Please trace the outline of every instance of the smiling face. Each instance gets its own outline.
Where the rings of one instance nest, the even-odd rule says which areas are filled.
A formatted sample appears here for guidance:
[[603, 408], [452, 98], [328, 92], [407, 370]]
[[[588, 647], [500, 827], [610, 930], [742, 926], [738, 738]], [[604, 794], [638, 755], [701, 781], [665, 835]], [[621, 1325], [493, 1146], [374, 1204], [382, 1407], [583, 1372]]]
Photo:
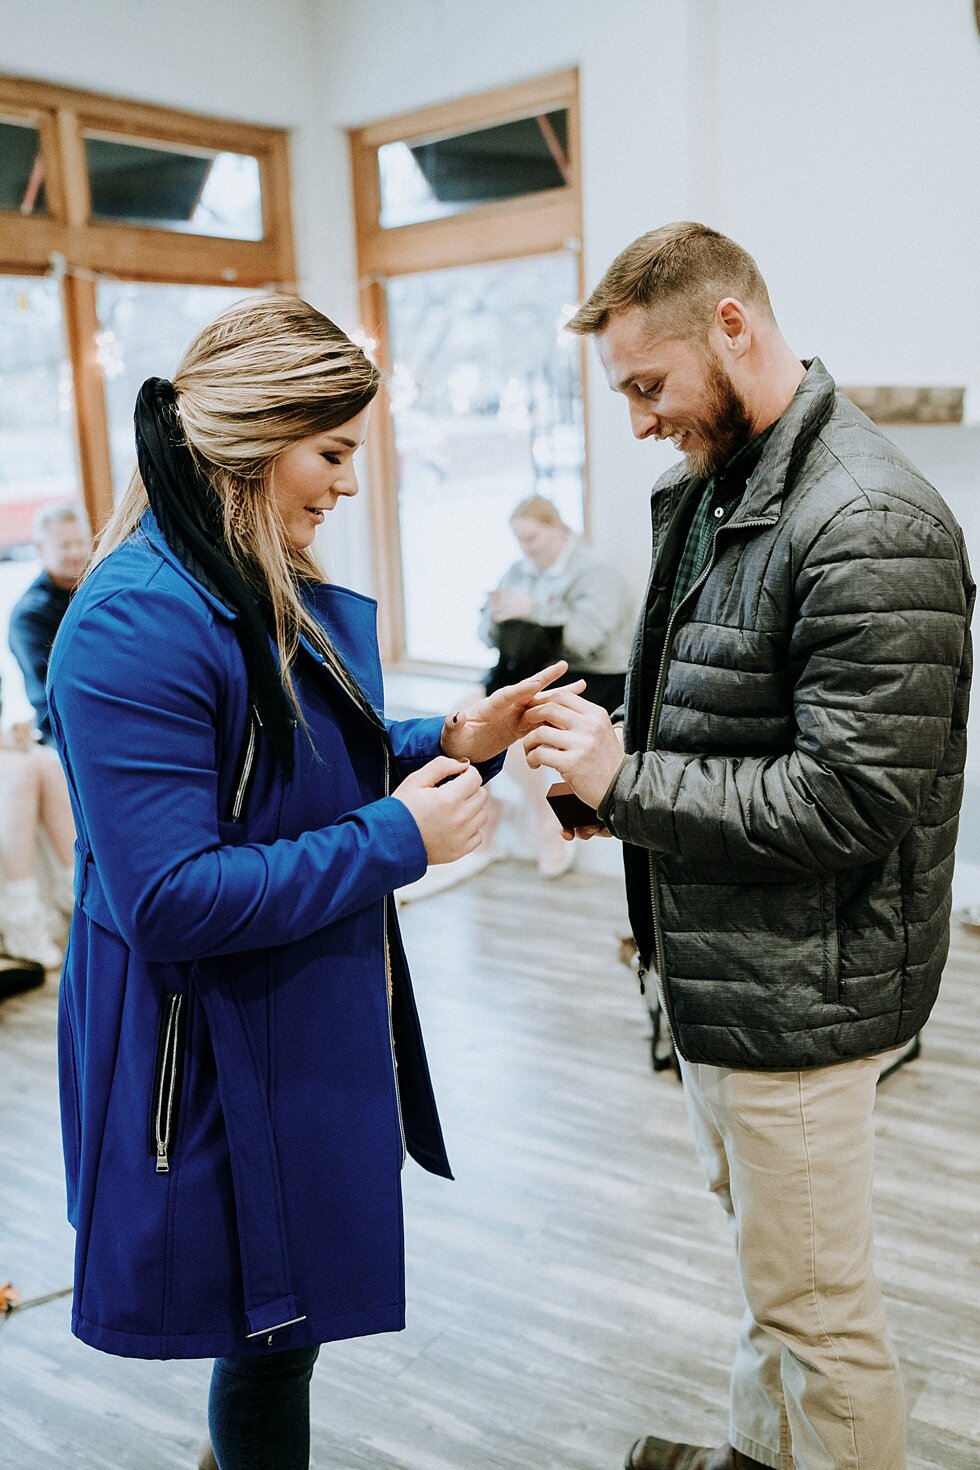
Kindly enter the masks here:
[[301, 439], [280, 454], [274, 463], [271, 476], [271, 494], [279, 513], [285, 541], [293, 550], [303, 550], [311, 545], [327, 511], [333, 510], [340, 498], [357, 495], [359, 487], [352, 456], [363, 445], [370, 408], [366, 408], [346, 423]]
[[627, 397], [632, 431], [637, 438], [670, 439], [686, 456], [690, 470], [697, 475], [711, 475], [721, 469], [738, 449], [752, 437], [752, 421], [747, 406], [732, 381], [711, 334], [706, 343], [675, 337], [658, 338], [651, 328], [651, 315], [640, 307], [613, 316], [597, 339], [598, 353], [611, 388]]
[[81, 577], [91, 551], [92, 540], [87, 528], [77, 517], [53, 522], [46, 526], [37, 544], [43, 566], [54, 584], [63, 589], [74, 589]]

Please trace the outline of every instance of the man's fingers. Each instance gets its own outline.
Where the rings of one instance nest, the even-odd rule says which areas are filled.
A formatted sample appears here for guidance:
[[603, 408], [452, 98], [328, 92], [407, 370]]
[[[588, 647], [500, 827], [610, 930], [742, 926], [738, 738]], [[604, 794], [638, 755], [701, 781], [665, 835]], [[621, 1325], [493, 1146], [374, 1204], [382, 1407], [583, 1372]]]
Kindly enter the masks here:
[[585, 687], [584, 680], [580, 682], [540, 691], [531, 704], [532, 709], [539, 709], [546, 706], [559, 705], [581, 714], [592, 712], [603, 708], [582, 696], [582, 691]]
[[531, 731], [523, 740], [523, 746], [526, 753], [539, 748], [557, 749], [564, 750], [568, 748], [567, 736], [569, 732], [548, 724]]

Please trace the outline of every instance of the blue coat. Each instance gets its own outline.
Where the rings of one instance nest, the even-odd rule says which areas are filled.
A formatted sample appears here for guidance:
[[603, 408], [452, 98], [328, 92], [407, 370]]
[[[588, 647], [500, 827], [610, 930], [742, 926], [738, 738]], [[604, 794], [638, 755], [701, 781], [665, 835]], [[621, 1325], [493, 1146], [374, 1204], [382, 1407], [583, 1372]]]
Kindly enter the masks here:
[[[400, 1177], [405, 1147], [428, 1170], [451, 1178], [428, 1073], [412, 990], [390, 894], [425, 872], [427, 855], [415, 820], [385, 786], [439, 754], [439, 719], [371, 723], [308, 646], [297, 656], [296, 680], [312, 741], [297, 729], [295, 775], [285, 782], [250, 714], [243, 660], [231, 613], [176, 560], [149, 513], [138, 533], [104, 560], [75, 595], [56, 641], [49, 676], [51, 720], [68, 779], [78, 832], [77, 901], [63, 977], [59, 1026], [60, 1080], [70, 1219], [77, 1231], [73, 1332], [90, 1345], [120, 1355], [162, 1359], [262, 1352], [401, 1328], [405, 1322]], [[312, 591], [309, 605], [377, 710], [383, 700], [373, 601], [327, 584]]]

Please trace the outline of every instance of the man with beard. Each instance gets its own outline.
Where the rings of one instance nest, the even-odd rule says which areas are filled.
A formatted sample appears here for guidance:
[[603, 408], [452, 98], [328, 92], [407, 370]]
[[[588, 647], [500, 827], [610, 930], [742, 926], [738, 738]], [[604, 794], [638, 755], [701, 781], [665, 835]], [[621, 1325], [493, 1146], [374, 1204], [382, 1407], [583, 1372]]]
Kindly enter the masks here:
[[746, 1309], [732, 1373], [727, 1446], [713, 1450], [647, 1436], [632, 1445], [628, 1470], [902, 1470], [906, 1463], [903, 1389], [872, 1264], [872, 1117], [880, 1053], [909, 1039], [930, 1014], [947, 950], [953, 852], [963, 783], [973, 591], [962, 535], [947, 506], [908, 460], [843, 396], [819, 360], [801, 363], [779, 332], [759, 269], [740, 246], [705, 226], [681, 222], [640, 237], [619, 256], [569, 327], [594, 337], [610, 387], [625, 395], [635, 436], [672, 439], [686, 459], [653, 489], [653, 568], [632, 652], [621, 732], [600, 708], [563, 689], [544, 692], [526, 748], [529, 764], [553, 767], [599, 815], [582, 837], [606, 829], [623, 839], [630, 916], [644, 970], [653, 972], [677, 1051], [699, 1159], [732, 1224]]

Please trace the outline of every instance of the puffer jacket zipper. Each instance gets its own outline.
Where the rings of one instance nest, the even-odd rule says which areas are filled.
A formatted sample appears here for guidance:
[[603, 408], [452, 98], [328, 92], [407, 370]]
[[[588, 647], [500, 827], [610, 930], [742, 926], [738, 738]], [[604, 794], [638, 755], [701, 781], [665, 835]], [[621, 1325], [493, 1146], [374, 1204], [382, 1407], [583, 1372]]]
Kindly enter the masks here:
[[[718, 527], [712, 540], [711, 553], [700, 574], [672, 611], [668, 619], [648, 729], [646, 750], [652, 752], [655, 745], [669, 665], [673, 633], [677, 615], [686, 602], [700, 589], [713, 567], [716, 559], [717, 539], [721, 531], [748, 528], [769, 527], [777, 523], [774, 517], [741, 521]], [[660, 896], [656, 853], [651, 849], [649, 853], [649, 880], [654, 933], [654, 958], [658, 982], [657, 989], [675, 1051], [682, 1056], [677, 1042], [671, 1005], [668, 999], [665, 972]], [[645, 972], [640, 968], [641, 987]]]
[[151, 1143], [156, 1162], [156, 1173], [169, 1173], [170, 1159], [176, 1132], [176, 1120], [183, 1053], [183, 1033], [184, 997], [181, 993], [165, 994], [161, 1016], [151, 1113]]

